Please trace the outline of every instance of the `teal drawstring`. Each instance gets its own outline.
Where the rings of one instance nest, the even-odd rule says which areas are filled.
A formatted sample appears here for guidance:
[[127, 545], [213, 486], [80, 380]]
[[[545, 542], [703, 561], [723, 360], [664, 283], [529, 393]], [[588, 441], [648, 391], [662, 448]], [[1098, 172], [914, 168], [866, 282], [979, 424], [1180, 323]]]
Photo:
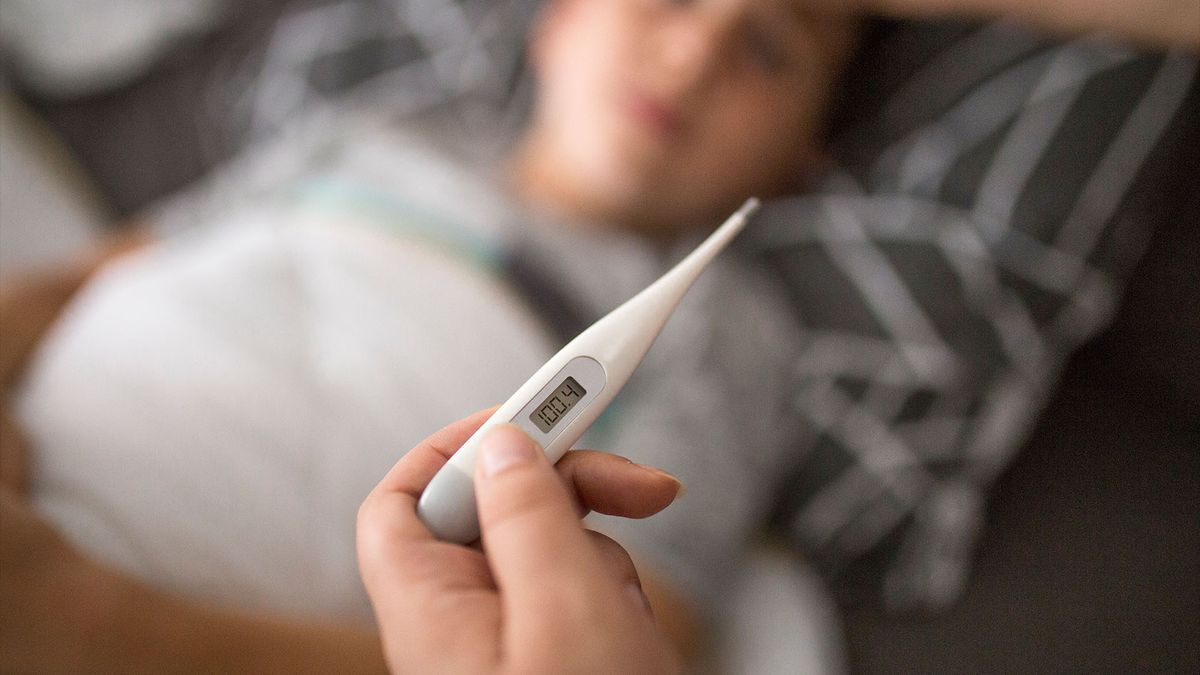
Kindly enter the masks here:
[[501, 276], [507, 258], [499, 245], [463, 228], [456, 223], [429, 211], [399, 200], [393, 195], [370, 186], [330, 177], [313, 177], [293, 185], [287, 192], [302, 207], [328, 209], [342, 217], [348, 214], [391, 234], [421, 239], [436, 247], [468, 261], [495, 276]]

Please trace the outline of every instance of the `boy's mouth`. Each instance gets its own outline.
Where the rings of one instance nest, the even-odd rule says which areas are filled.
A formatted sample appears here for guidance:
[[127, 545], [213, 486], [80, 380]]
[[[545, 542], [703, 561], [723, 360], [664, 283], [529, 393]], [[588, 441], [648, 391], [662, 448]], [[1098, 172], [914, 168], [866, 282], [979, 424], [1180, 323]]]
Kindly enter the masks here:
[[621, 98], [620, 106], [633, 122], [659, 141], [668, 142], [680, 136], [684, 128], [684, 114], [679, 106], [659, 99], [635, 87], [628, 87]]

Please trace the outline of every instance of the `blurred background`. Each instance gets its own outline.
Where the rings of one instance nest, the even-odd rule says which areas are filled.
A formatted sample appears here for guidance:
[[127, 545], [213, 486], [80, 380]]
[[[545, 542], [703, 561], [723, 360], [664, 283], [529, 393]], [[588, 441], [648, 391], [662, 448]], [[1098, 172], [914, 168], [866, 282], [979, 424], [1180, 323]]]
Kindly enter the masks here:
[[[1200, 189], [1200, 113], [1194, 81], [1167, 142], [1179, 151], [1167, 164], [1146, 168], [1156, 187], [1132, 208], [1153, 215], [1153, 233], [1109, 327], [1070, 356], [1052, 397], [1015, 458], [988, 491], [987, 519], [962, 598], [939, 611], [895, 611], [868, 603], [846, 602], [833, 609], [826, 625], [808, 633], [783, 630], [793, 609], [817, 582], [773, 552], [761, 555], [730, 608], [730, 652], [740, 654], [743, 672], [798, 672], [815, 652], [830, 669], [857, 673], [1200, 672]], [[211, 171], [257, 145], [295, 136], [353, 109], [385, 109], [402, 118], [454, 100], [467, 123], [521, 118], [525, 107], [524, 36], [538, 3], [428, 0], [337, 2], [269, 0], [1, 0], [0, 10], [0, 279], [85, 249], [104, 232], [125, 226], [162, 199], [208, 178]], [[849, 119], [881, 70], [868, 53], [855, 64], [843, 112]]]
[[[275, 139], [293, 124], [316, 127], [341, 111], [358, 107], [392, 110], [397, 116], [415, 115], [450, 100], [465, 101], [489, 112], [510, 104], [521, 68], [523, 39], [536, 2], [335, 2], [179, 0], [116, 3], [69, 0], [42, 2], [6, 1], [3, 7], [4, 72], [7, 167], [53, 151], [56, 171], [67, 176], [74, 199], [96, 225], [116, 226], [156, 200], [183, 188], [250, 145]], [[22, 188], [46, 182], [31, 178], [8, 189], [8, 209], [20, 209]], [[14, 212], [4, 221], [10, 237], [29, 221]], [[11, 170], [5, 179], [19, 181], [26, 172]], [[22, 147], [42, 143], [32, 155]]]

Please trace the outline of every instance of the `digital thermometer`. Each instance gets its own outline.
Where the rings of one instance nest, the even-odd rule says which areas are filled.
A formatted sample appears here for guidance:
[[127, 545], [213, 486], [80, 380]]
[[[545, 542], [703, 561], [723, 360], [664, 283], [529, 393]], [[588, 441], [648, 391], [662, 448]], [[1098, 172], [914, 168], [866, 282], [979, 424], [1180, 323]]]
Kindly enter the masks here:
[[437, 473], [418, 500], [418, 515], [439, 539], [466, 544], [479, 537], [473, 478], [480, 441], [490, 427], [507, 422], [516, 425], [541, 445], [552, 464], [558, 461], [595, 421], [629, 379], [691, 285], [712, 260], [741, 231], [760, 203], [752, 197], [689, 255], [652, 284], [578, 335], [528, 379], [462, 446]]

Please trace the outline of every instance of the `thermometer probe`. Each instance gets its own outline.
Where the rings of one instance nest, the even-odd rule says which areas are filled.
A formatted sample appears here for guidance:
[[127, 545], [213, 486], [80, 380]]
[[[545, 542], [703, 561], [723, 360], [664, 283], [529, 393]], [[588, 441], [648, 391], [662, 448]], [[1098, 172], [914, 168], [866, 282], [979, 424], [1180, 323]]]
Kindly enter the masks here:
[[752, 197], [689, 255], [645, 289], [579, 334], [526, 381], [461, 447], [436, 474], [419, 499], [418, 516], [439, 539], [466, 544], [479, 537], [473, 477], [481, 439], [490, 427], [511, 422], [540, 444], [551, 463], [557, 462], [595, 421], [629, 379], [691, 285], [714, 258], [742, 230], [760, 202]]

